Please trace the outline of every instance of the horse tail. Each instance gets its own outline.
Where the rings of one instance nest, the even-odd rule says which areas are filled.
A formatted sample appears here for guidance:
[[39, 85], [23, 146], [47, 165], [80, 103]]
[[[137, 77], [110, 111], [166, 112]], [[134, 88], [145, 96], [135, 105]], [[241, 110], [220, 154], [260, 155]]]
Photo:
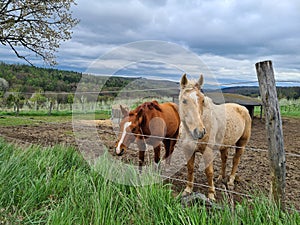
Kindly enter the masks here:
[[243, 110], [243, 114], [242, 115], [245, 121], [245, 124], [244, 131], [241, 137], [238, 142], [238, 145], [245, 145], [249, 142], [251, 135], [252, 120], [250, 115], [248, 109], [245, 108], [245, 110]]

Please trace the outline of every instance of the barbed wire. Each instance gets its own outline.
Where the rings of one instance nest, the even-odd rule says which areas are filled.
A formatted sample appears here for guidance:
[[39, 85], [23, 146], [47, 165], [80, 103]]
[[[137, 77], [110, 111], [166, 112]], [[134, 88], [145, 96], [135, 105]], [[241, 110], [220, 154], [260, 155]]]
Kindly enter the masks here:
[[[251, 198], [253, 199], [256, 196], [235, 191], [222, 188], [216, 187], [214, 187], [215, 189], [221, 192], [223, 192], [240, 196]], [[167, 179], [184, 183], [186, 183], [189, 181], [186, 180], [172, 177], [163, 175], [160, 174], [159, 176], [165, 179]], [[195, 182], [190, 182], [191, 183], [195, 186], [203, 187], [207, 188], [211, 188], [210, 187], [209, 185], [202, 184]], [[286, 207], [286, 209], [287, 209], [300, 213], [300, 210], [293, 208]], [[291, 203], [286, 200], [283, 202], [287, 203]]]
[[[244, 150], [247, 150], [255, 152], [261, 152], [268, 153], [268, 150], [266, 149], [250, 147], [244, 146], [246, 147], [241, 147], [233, 145], [228, 145], [217, 143], [208, 142], [204, 142], [197, 140], [189, 140], [189, 142], [193, 142], [196, 144], [201, 144], [215, 146], [219, 147], [232, 148], [238, 149], [239, 148], [244, 148]], [[140, 134], [136, 134], [131, 132], [126, 132], [126, 134], [130, 135], [134, 135], [139, 137], [148, 138], [164, 139], [168, 140], [172, 140], [178, 142], [182, 141], [182, 139], [180, 138], [175, 138], [165, 137], [153, 135]], [[112, 134], [112, 132], [116, 135], [122, 134], [123, 133], [122, 131], [114, 130], [113, 131], [106, 129], [101, 129], [97, 128], [97, 131], [99, 131]], [[300, 154], [294, 153], [285, 152], [285, 155], [288, 156], [295, 157], [299, 157], [300, 159]], [[35, 121], [40, 123], [41, 122], [45, 122], [41, 120], [30, 119], [30, 121]], [[61, 124], [58, 122], [51, 122], [47, 121], [46, 123], [53, 124]], [[81, 126], [85, 126], [81, 123], [80, 124]], [[95, 125], [96, 126], [97, 126], [96, 122]]]
[[[223, 192], [226, 192], [232, 194], [238, 195], [246, 197], [253, 197], [252, 195], [241, 193], [242, 192], [237, 192], [235, 191], [222, 188], [215, 187], [215, 191], [216, 190]], [[168, 176], [167, 176], [160, 174], [159, 176], [165, 179], [168, 179], [181, 182], [183, 183], [187, 183], [189, 181], [182, 179], [176, 178]], [[195, 182], [191, 182], [193, 185], [201, 187], [210, 188], [210, 186], [208, 185], [202, 184]]]
[[[268, 152], [268, 150], [266, 149], [256, 148], [250, 147], [244, 146], [246, 147], [241, 147], [233, 145], [228, 145], [216, 143], [208, 142], [202, 142], [198, 140], [189, 140], [189, 142], [193, 142], [197, 144], [201, 144], [215, 146], [229, 148], [243, 148], [246, 150], [260, 152]], [[157, 136], [153, 135], [137, 134], [129, 132], [126, 132], [126, 134], [132, 135], [149, 138], [153, 138], [170, 140], [177, 141], [177, 142], [183, 140], [180, 138], [172, 138]], [[285, 155], [296, 157], [300, 157], [300, 154], [292, 153], [287, 153], [286, 151]], [[121, 134], [124, 132], [118, 131], [113, 131], [116, 133]], [[100, 131], [104, 131], [106, 130], [102, 130]]]

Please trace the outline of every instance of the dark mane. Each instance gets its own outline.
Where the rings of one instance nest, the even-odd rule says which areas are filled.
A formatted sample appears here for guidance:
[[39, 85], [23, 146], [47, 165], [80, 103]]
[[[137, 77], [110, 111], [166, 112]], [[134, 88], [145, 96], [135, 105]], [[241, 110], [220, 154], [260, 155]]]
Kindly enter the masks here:
[[155, 109], [161, 112], [162, 110], [160, 107], [158, 102], [154, 100], [155, 101], [150, 102], [146, 102], [145, 105], [146, 108], [147, 106], [150, 110]]
[[133, 111], [138, 112], [142, 109], [142, 110], [147, 109], [151, 110], [155, 109], [161, 112], [162, 112], [162, 109], [160, 107], [158, 102], [154, 100], [155, 101], [150, 102], [146, 102], [139, 106]]

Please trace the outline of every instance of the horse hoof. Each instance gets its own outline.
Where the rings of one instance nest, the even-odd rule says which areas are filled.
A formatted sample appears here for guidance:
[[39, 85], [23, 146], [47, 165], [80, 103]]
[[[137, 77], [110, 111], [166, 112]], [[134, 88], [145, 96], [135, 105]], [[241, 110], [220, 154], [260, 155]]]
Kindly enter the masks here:
[[214, 193], [210, 193], [209, 192], [208, 197], [211, 201], [216, 201], [215, 196], [215, 194]]
[[228, 182], [227, 185], [229, 190], [233, 190], [234, 188], [234, 183], [232, 182]]
[[218, 184], [219, 183], [223, 182], [224, 179], [222, 175], [219, 175], [217, 179]]
[[184, 197], [191, 195], [191, 192], [189, 192], [185, 190], [184, 190], [181, 196]]

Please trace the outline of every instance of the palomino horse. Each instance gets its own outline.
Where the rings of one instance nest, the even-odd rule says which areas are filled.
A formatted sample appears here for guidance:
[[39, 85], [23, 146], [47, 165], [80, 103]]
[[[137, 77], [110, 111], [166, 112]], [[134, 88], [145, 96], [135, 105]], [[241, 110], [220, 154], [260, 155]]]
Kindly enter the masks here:
[[218, 105], [215, 105], [209, 97], [205, 96], [201, 91], [201, 87], [203, 83], [203, 78], [202, 74], [197, 82], [188, 80], [185, 73], [181, 79], [180, 85], [179, 104], [179, 113], [183, 126], [181, 142], [187, 161], [187, 167], [188, 171], [187, 180], [187, 185], [184, 191], [183, 195], [191, 194], [193, 188], [194, 174], [194, 167], [195, 153], [199, 152], [203, 154], [206, 175], [208, 180], [209, 188], [208, 197], [213, 200], [215, 199], [215, 190], [213, 180], [213, 150], [219, 149], [221, 153], [221, 158], [222, 164], [219, 179], [225, 178], [226, 163], [228, 156], [228, 148], [231, 146], [236, 146], [231, 173], [227, 185], [231, 190], [234, 186], [235, 176], [241, 156], [243, 153], [244, 149], [250, 138], [251, 132], [251, 118], [246, 108], [237, 104], [230, 103]]
[[175, 146], [179, 132], [180, 118], [178, 112], [178, 106], [175, 104], [170, 102], [159, 104], [158, 101], [146, 102], [129, 112], [121, 106], [121, 110], [124, 117], [120, 124], [120, 132], [115, 151], [117, 155], [121, 155], [125, 152], [127, 148], [135, 139], [139, 149], [139, 167], [141, 168], [144, 162], [144, 156], [146, 148], [146, 144], [152, 145], [154, 149], [154, 160], [156, 164], [160, 162], [160, 157], [161, 141], [163, 141], [165, 148], [165, 155], [166, 163], [170, 165], [170, 158]]

